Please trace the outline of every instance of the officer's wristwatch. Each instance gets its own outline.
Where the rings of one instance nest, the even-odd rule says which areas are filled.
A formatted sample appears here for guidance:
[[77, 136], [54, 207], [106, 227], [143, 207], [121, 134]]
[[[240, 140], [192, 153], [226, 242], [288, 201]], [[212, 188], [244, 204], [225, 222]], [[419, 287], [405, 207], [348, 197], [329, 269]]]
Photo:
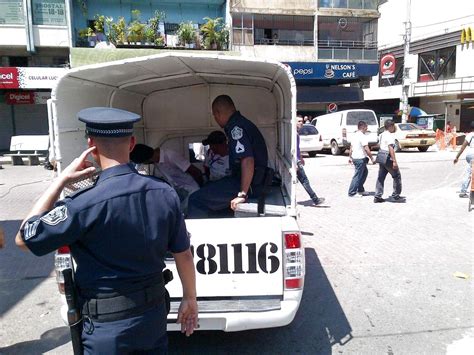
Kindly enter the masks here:
[[247, 193], [243, 191], [240, 191], [237, 195], [237, 197], [242, 198], [248, 199], [247, 198]]

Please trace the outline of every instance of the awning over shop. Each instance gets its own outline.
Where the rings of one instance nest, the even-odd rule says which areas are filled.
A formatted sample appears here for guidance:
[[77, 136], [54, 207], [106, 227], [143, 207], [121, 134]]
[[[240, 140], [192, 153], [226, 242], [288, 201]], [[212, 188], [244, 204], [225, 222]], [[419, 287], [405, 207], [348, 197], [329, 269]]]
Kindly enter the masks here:
[[339, 86], [329, 87], [299, 86], [297, 86], [297, 103], [341, 103], [362, 102], [364, 98], [363, 90], [355, 87], [341, 87]]

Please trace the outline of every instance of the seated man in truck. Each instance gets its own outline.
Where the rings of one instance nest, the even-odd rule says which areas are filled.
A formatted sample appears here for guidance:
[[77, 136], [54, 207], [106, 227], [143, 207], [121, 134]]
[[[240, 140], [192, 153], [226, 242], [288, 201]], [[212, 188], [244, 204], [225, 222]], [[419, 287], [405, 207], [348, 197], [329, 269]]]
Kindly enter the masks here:
[[215, 181], [230, 175], [229, 162], [229, 157], [227, 139], [225, 135], [222, 131], [214, 131], [209, 134], [207, 138], [202, 141], [202, 144], [209, 147], [205, 157], [204, 164], [205, 174], [207, 177], [208, 181]]
[[243, 116], [237, 111], [231, 98], [226, 95], [220, 95], [212, 102], [212, 113], [218, 125], [224, 129], [229, 143], [229, 161], [231, 172], [231, 176], [207, 184], [190, 196], [188, 208], [188, 218], [207, 218], [230, 210], [236, 210], [238, 204], [245, 202], [248, 197], [257, 197], [262, 190], [268, 161], [268, 154], [266, 144], [263, 136], [255, 124]]
[[181, 201], [183, 210], [185, 210], [187, 205], [187, 199], [189, 195], [198, 190], [203, 181], [201, 171], [173, 150], [157, 148], [153, 148], [143, 144], [136, 144], [130, 155], [130, 160], [137, 164], [154, 164], [154, 168], [153, 175], [163, 179], [175, 188]]

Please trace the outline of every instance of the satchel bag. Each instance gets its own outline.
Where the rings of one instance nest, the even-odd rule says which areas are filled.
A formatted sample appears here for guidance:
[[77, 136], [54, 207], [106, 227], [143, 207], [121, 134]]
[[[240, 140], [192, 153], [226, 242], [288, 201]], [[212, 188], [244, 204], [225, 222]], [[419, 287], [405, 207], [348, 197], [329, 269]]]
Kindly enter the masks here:
[[390, 156], [389, 153], [389, 151], [381, 150], [379, 150], [376, 157], [375, 162], [381, 164], [386, 164]]

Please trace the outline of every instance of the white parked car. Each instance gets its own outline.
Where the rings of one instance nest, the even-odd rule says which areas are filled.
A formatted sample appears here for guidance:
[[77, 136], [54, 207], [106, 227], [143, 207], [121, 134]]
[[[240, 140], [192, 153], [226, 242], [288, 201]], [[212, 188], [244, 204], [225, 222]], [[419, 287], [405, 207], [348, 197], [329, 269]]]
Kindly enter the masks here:
[[[431, 145], [435, 144], [436, 140], [436, 135], [434, 131], [429, 129], [425, 129], [413, 123], [396, 123], [395, 139], [395, 151], [400, 151], [405, 148], [417, 148], [421, 152], [426, 152]], [[379, 132], [382, 133], [384, 129], [382, 127]]]
[[300, 141], [300, 151], [308, 153], [310, 157], [315, 157], [318, 151], [321, 151], [323, 148], [323, 143], [320, 135], [316, 127], [310, 124], [304, 124], [299, 131]]

